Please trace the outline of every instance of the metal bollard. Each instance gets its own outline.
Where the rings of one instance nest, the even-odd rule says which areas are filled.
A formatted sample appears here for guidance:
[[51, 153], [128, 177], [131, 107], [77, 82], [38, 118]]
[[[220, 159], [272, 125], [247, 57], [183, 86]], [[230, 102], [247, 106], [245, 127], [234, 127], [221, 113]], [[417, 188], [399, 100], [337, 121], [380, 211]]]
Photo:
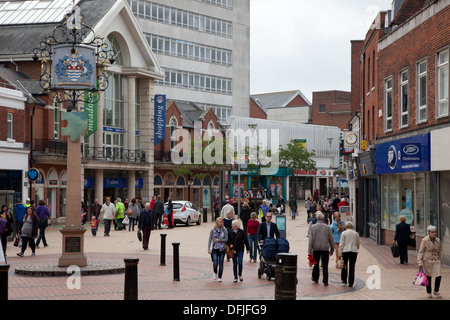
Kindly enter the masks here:
[[207, 223], [207, 213], [208, 209], [206, 208], [204, 208], [203, 211], [203, 223]]
[[161, 245], [160, 262], [160, 266], [166, 266], [166, 238], [167, 234], [160, 234], [161, 238]]
[[125, 279], [124, 296], [124, 300], [138, 300], [138, 270], [137, 266], [140, 259], [124, 259], [125, 265]]
[[0, 265], [0, 301], [3, 300], [8, 300], [8, 291], [9, 287], [8, 280], [8, 274], [10, 266], [11, 265]]
[[180, 281], [179, 261], [179, 249], [180, 243], [172, 243], [173, 247], [173, 265], [174, 263], [173, 269], [174, 267], [173, 274], [173, 281]]
[[277, 261], [275, 273], [275, 300], [296, 300], [296, 290], [298, 281], [297, 276], [297, 255], [284, 253], [279, 253], [281, 254], [277, 254]]

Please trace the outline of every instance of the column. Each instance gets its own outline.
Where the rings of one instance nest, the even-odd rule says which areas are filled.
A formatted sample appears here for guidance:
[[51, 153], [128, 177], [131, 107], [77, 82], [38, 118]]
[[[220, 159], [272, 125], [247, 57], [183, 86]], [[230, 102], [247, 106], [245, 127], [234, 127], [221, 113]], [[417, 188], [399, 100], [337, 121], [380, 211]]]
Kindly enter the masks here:
[[131, 170], [130, 170], [128, 171], [127, 172], [127, 196], [129, 200], [129, 202], [135, 197], [136, 193], [135, 183], [136, 179], [135, 171]]
[[127, 110], [127, 115], [128, 119], [127, 124], [127, 147], [132, 153], [135, 149], [135, 140], [136, 139], [135, 135], [136, 127], [135, 123], [136, 119], [136, 77], [132, 76], [127, 77], [127, 83], [128, 87], [127, 94], [128, 99]]
[[81, 198], [81, 173], [81, 143], [79, 138], [75, 143], [69, 139], [68, 143], [67, 164], [67, 171], [66, 222], [65, 227], [59, 231], [63, 234], [62, 241], [62, 254], [59, 259], [58, 264], [59, 267], [67, 267], [73, 265], [83, 267], [87, 265], [87, 259], [84, 253], [84, 234], [86, 230], [85, 228], [81, 226], [80, 206]]
[[104, 181], [103, 183], [104, 176], [104, 172], [103, 169], [96, 169], [95, 172], [95, 182], [94, 180], [95, 186], [95, 198], [98, 199], [100, 204], [104, 203], [103, 198]]

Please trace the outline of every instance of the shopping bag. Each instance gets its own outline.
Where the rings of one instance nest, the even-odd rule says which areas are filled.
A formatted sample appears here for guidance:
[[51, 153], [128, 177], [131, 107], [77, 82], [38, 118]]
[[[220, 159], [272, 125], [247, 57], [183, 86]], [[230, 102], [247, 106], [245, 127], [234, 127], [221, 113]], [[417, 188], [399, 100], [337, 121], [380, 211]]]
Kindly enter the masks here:
[[316, 263], [317, 265], [317, 263], [312, 254], [310, 253], [309, 252], [308, 257], [309, 264], [311, 267], [314, 266]]
[[123, 218], [122, 224], [127, 225], [128, 225], [130, 221], [128, 216], [125, 216], [124, 220]]
[[396, 258], [400, 256], [400, 252], [398, 246], [395, 244], [393, 244], [391, 248], [391, 251], [394, 258]]
[[423, 267], [420, 267], [418, 272], [417, 273], [415, 278], [413, 284], [419, 286], [427, 286], [428, 284], [428, 280], [427, 276], [423, 271]]
[[258, 216], [259, 218], [263, 218], [264, 216], [262, 209], [259, 209]]
[[344, 267], [344, 260], [341, 258], [337, 260], [336, 263], [336, 268], [339, 269], [343, 269]]

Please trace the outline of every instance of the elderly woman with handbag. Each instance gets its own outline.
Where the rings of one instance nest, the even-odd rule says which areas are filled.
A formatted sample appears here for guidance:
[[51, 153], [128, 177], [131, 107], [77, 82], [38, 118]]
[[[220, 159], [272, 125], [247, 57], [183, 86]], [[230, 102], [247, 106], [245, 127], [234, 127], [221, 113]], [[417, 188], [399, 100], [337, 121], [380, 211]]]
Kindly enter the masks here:
[[[428, 280], [428, 284], [426, 287], [428, 297], [443, 298], [439, 293], [441, 279], [442, 273], [441, 269], [442, 261], [441, 257], [442, 251], [442, 245], [440, 239], [436, 235], [436, 226], [430, 226], [427, 228], [428, 236], [422, 239], [417, 259], [419, 268], [423, 268], [423, 272], [427, 275]], [[433, 296], [431, 287], [432, 283], [432, 278], [435, 278], [435, 282]]]

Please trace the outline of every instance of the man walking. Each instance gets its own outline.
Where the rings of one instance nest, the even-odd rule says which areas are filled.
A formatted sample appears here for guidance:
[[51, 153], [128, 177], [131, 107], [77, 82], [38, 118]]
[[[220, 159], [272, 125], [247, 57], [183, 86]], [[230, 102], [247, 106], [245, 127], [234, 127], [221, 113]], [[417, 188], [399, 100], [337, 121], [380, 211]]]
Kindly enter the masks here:
[[231, 205], [229, 200], [227, 200], [225, 205], [222, 208], [221, 213], [221, 217], [224, 218], [230, 213], [228, 212], [233, 212], [233, 217], [235, 212], [235, 211], [233, 206]]
[[155, 216], [154, 226], [153, 226], [155, 230], [158, 229], [162, 229], [161, 225], [162, 219], [162, 217], [164, 213], [164, 204], [161, 200], [161, 196], [158, 195], [153, 208]]
[[142, 231], [142, 243], [144, 251], [149, 249], [149, 241], [151, 233], [153, 217], [153, 210], [150, 209], [150, 203], [146, 203], [144, 211], [140, 213], [138, 227], [139, 231]]
[[45, 204], [45, 200], [41, 200], [40, 199], [38, 208], [35, 210], [35, 214], [38, 216], [39, 220], [38, 227], [39, 225], [39, 235], [36, 242], [36, 248], [39, 248], [40, 241], [42, 240], [45, 248], [46, 247], [48, 246], [45, 236], [45, 231], [48, 226], [48, 218], [52, 219], [51, 218], [51, 215], [49, 209]]
[[313, 254], [313, 256], [317, 263], [314, 265], [312, 273], [312, 282], [318, 283], [319, 278], [320, 274], [320, 260], [322, 261], [323, 269], [323, 282], [325, 286], [328, 286], [328, 269], [329, 257], [333, 255], [334, 249], [334, 241], [332, 233], [330, 227], [324, 223], [324, 216], [322, 212], [317, 212], [316, 217], [317, 223], [311, 226], [309, 240], [309, 245], [308, 252]]
[[291, 195], [291, 198], [289, 202], [289, 206], [291, 211], [291, 218], [294, 219], [295, 219], [296, 214], [297, 210], [297, 201], [295, 200], [293, 195]]
[[111, 225], [113, 221], [115, 218], [115, 206], [111, 201], [109, 197], [108, 196], [105, 203], [102, 207], [101, 211], [101, 215], [103, 219], [104, 223], [104, 236], [110, 236]]

